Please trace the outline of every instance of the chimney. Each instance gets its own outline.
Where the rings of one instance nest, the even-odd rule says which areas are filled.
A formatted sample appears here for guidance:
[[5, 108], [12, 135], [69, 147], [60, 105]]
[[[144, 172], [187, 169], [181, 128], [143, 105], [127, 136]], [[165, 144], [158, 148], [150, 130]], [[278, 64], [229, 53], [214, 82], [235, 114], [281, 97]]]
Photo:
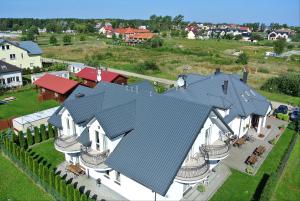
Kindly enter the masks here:
[[220, 71], [221, 73], [220, 68], [216, 68], [215, 73], [215, 75], [220, 73]]
[[222, 86], [223, 91], [225, 95], [227, 95], [228, 87], [228, 80], [225, 80], [223, 85]]
[[247, 81], [247, 80], [249, 72], [249, 69], [246, 65], [243, 69], [243, 75], [242, 80], [246, 85]]
[[101, 69], [97, 69], [97, 81], [100, 82], [101, 80], [101, 73], [102, 69], [100, 68]]
[[185, 89], [187, 87], [186, 80], [186, 75], [180, 75], [178, 76], [177, 85], [180, 89], [181, 87]]

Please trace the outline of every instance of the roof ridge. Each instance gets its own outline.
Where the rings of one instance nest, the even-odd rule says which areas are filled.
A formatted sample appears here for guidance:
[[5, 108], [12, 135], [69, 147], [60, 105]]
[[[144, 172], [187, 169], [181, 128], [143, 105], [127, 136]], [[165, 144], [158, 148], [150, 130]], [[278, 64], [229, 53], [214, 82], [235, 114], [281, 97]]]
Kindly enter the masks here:
[[238, 98], [237, 98], [239, 103], [241, 106], [242, 110], [245, 116], [245, 113], [246, 115], [245, 109], [240, 99], [239, 95], [235, 86], [232, 79], [232, 76], [228, 76], [228, 77], [230, 80], [232, 84], [234, 91]]

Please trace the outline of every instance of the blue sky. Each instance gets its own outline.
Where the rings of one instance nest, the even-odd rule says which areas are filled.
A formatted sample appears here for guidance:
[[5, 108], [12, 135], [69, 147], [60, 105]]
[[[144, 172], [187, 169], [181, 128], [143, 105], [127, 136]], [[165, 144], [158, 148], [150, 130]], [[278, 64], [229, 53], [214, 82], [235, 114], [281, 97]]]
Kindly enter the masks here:
[[192, 21], [221, 23], [222, 22], [232, 23], [255, 22], [263, 22], [268, 23], [273, 22], [286, 23], [290, 25], [295, 25], [300, 26], [300, 0], [105, 0], [18, 0], [1, 0], [1, 7], [6, 8], [1, 10], [0, 17], [22, 17], [45, 18], [66, 18], [70, 17], [81, 18], [123, 18], [130, 19], [135, 18], [144, 19], [148, 19], [151, 14], [164, 15], [169, 15], [174, 16], [178, 14], [184, 15], [186, 20]]

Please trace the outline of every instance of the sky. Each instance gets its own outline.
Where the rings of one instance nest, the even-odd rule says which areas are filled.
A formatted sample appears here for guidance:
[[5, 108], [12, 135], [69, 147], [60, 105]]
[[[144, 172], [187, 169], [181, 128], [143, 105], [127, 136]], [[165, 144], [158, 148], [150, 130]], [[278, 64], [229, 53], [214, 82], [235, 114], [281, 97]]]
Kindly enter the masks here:
[[181, 14], [185, 16], [185, 20], [189, 21], [221, 23], [234, 23], [263, 22], [267, 24], [273, 22], [284, 23], [295, 26], [300, 26], [300, 0], [1, 0], [1, 7], [6, 9], [1, 9], [0, 18], [6, 18], [10, 17], [17, 18], [21, 17], [28, 18], [112, 18], [135, 19], [148, 19], [152, 14], [161, 15], [167, 15], [174, 16]]

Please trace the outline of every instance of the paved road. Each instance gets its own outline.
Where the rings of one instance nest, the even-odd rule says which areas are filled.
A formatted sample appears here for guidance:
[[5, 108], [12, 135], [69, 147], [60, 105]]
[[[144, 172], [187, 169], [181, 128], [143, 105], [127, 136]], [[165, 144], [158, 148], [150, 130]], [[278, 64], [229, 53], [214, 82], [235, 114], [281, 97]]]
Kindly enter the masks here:
[[[109, 71], [121, 74], [126, 76], [135, 77], [148, 80], [155, 82], [161, 83], [163, 84], [170, 85], [175, 84], [176, 81], [170, 80], [167, 79], [154, 77], [140, 74], [126, 71], [122, 70], [120, 70], [112, 68], [108, 68]], [[77, 63], [79, 62], [74, 62], [62, 60], [46, 58], [43, 57], [42, 60], [44, 62], [49, 62], [47, 63], [55, 62], [59, 63], [72, 64]]]

